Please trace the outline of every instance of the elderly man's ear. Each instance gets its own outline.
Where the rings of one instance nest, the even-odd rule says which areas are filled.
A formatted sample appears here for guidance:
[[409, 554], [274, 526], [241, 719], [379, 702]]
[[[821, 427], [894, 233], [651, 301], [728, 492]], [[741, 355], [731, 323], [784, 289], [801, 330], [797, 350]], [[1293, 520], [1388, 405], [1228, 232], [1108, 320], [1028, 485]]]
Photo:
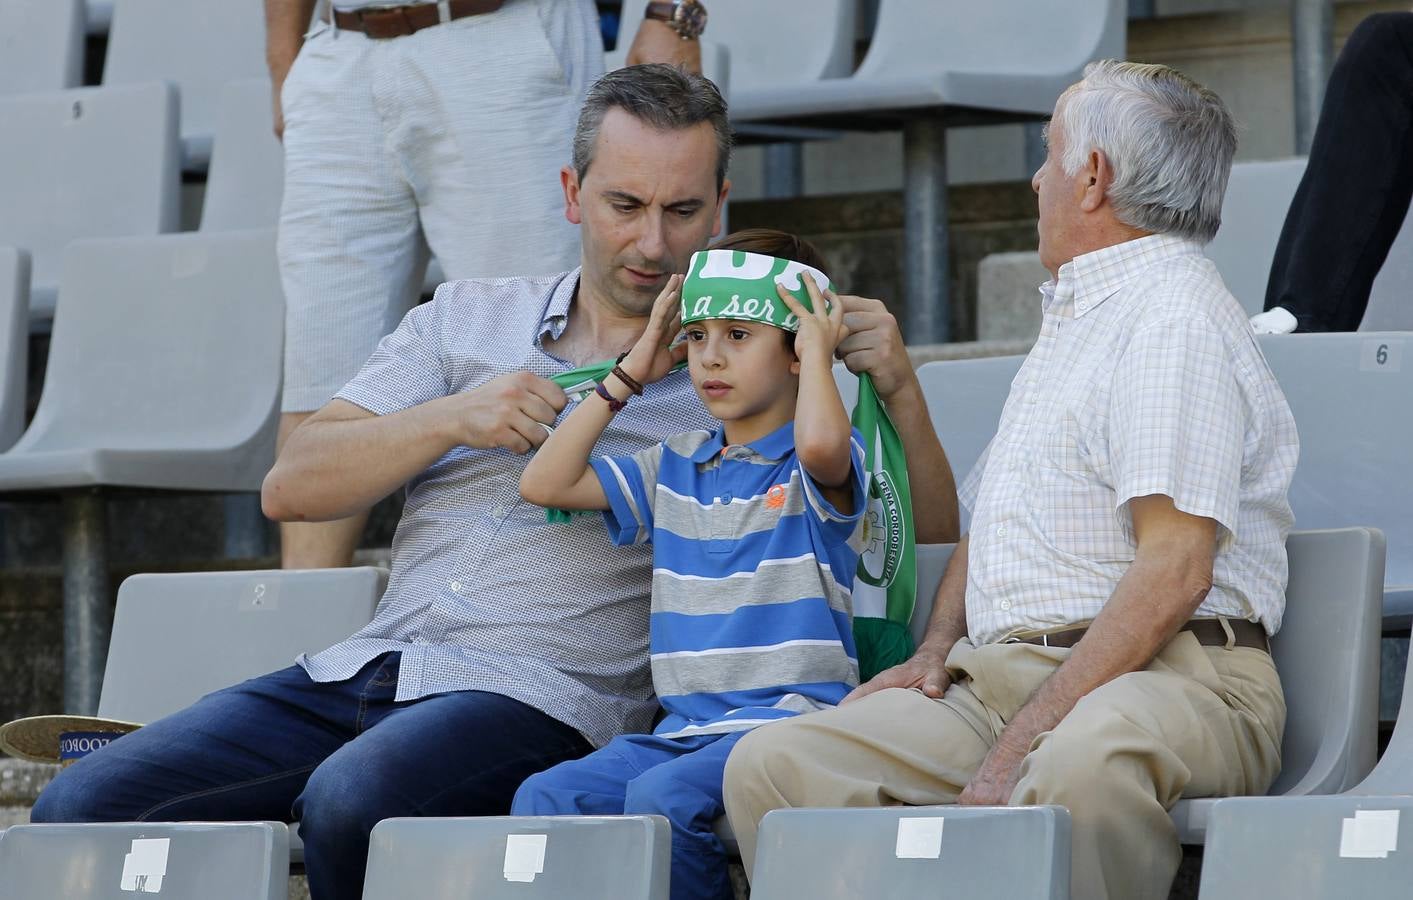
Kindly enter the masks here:
[[1102, 151], [1092, 150], [1088, 156], [1084, 165], [1080, 203], [1080, 207], [1084, 212], [1093, 213], [1102, 207], [1113, 179], [1113, 170], [1107, 157]]

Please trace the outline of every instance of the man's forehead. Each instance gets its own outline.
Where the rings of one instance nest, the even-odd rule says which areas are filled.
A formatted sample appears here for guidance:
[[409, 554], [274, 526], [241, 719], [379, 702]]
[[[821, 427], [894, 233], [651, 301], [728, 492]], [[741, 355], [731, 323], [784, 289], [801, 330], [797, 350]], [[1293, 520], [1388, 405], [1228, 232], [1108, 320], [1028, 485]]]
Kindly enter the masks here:
[[659, 183], [670, 180], [680, 185], [700, 181], [708, 195], [714, 193], [715, 171], [718, 150], [714, 130], [708, 121], [683, 128], [659, 129], [620, 109], [612, 109], [605, 117], [600, 129], [587, 177], [598, 181], [599, 190], [613, 184], [622, 190], [625, 182], [647, 180]]

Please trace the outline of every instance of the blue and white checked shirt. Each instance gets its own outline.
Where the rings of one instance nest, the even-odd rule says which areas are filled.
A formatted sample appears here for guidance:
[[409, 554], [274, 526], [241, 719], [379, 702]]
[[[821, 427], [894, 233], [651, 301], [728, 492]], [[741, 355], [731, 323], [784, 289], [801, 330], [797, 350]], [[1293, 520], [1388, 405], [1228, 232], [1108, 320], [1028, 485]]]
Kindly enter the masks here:
[[[545, 511], [520, 499], [517, 483], [528, 458], [502, 450], [462, 449], [452, 450], [406, 486], [406, 505], [393, 542], [391, 578], [372, 622], [346, 641], [299, 662], [315, 681], [344, 680], [381, 652], [402, 652], [397, 701], [457, 690], [482, 690], [518, 699], [579, 730], [596, 747], [622, 731], [648, 732], [655, 710], [648, 659], [651, 548], [614, 548], [596, 515], [577, 517], [568, 524], [547, 524]], [[338, 396], [378, 415], [387, 414], [479, 386], [499, 376], [525, 370], [547, 378], [571, 367], [543, 351], [542, 338], [563, 333], [578, 283], [577, 271], [548, 277], [463, 280], [441, 285], [433, 301], [412, 310]], [[598, 444], [597, 453], [630, 455], [684, 430], [714, 428], [684, 369], [651, 386], [615, 417]]]

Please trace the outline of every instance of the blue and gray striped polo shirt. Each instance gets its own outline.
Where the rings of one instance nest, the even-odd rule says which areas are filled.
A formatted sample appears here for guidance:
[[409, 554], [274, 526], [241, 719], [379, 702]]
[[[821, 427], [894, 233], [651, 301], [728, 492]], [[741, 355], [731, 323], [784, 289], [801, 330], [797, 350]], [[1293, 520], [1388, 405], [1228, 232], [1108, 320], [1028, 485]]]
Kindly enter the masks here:
[[858, 681], [858, 660], [852, 633], [852, 588], [860, 545], [860, 523], [865, 504], [865, 469], [861, 435], [852, 433], [854, 511], [849, 516], [835, 510], [801, 468], [793, 445], [793, 422], [746, 445], [725, 445], [723, 430], [684, 433], [630, 456], [605, 456], [592, 463], [612, 507], [604, 513], [612, 539], [621, 545], [651, 542], [654, 548], [649, 647], [654, 687], [667, 715], [654, 732], [667, 737], [745, 730], [772, 720], [836, 705]]

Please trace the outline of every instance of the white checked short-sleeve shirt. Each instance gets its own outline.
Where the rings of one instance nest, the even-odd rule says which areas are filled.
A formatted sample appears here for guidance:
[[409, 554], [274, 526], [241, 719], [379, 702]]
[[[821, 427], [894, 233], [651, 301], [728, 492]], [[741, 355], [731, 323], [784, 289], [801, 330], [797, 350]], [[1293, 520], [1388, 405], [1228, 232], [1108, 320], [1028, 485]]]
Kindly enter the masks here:
[[1286, 496], [1299, 453], [1293, 416], [1239, 305], [1197, 243], [1156, 234], [1077, 257], [1042, 288], [1044, 315], [1040, 337], [1015, 378], [994, 439], [960, 490], [962, 500], [972, 511], [966, 603], [970, 636], [979, 643], [1086, 622], [1097, 616], [1136, 557], [1129, 500], [1147, 495], [1166, 494], [1183, 511], [1219, 523], [1212, 589], [1195, 614], [1257, 620], [1272, 634], [1281, 626], [1287, 571], [1285, 540], [1294, 520]]

